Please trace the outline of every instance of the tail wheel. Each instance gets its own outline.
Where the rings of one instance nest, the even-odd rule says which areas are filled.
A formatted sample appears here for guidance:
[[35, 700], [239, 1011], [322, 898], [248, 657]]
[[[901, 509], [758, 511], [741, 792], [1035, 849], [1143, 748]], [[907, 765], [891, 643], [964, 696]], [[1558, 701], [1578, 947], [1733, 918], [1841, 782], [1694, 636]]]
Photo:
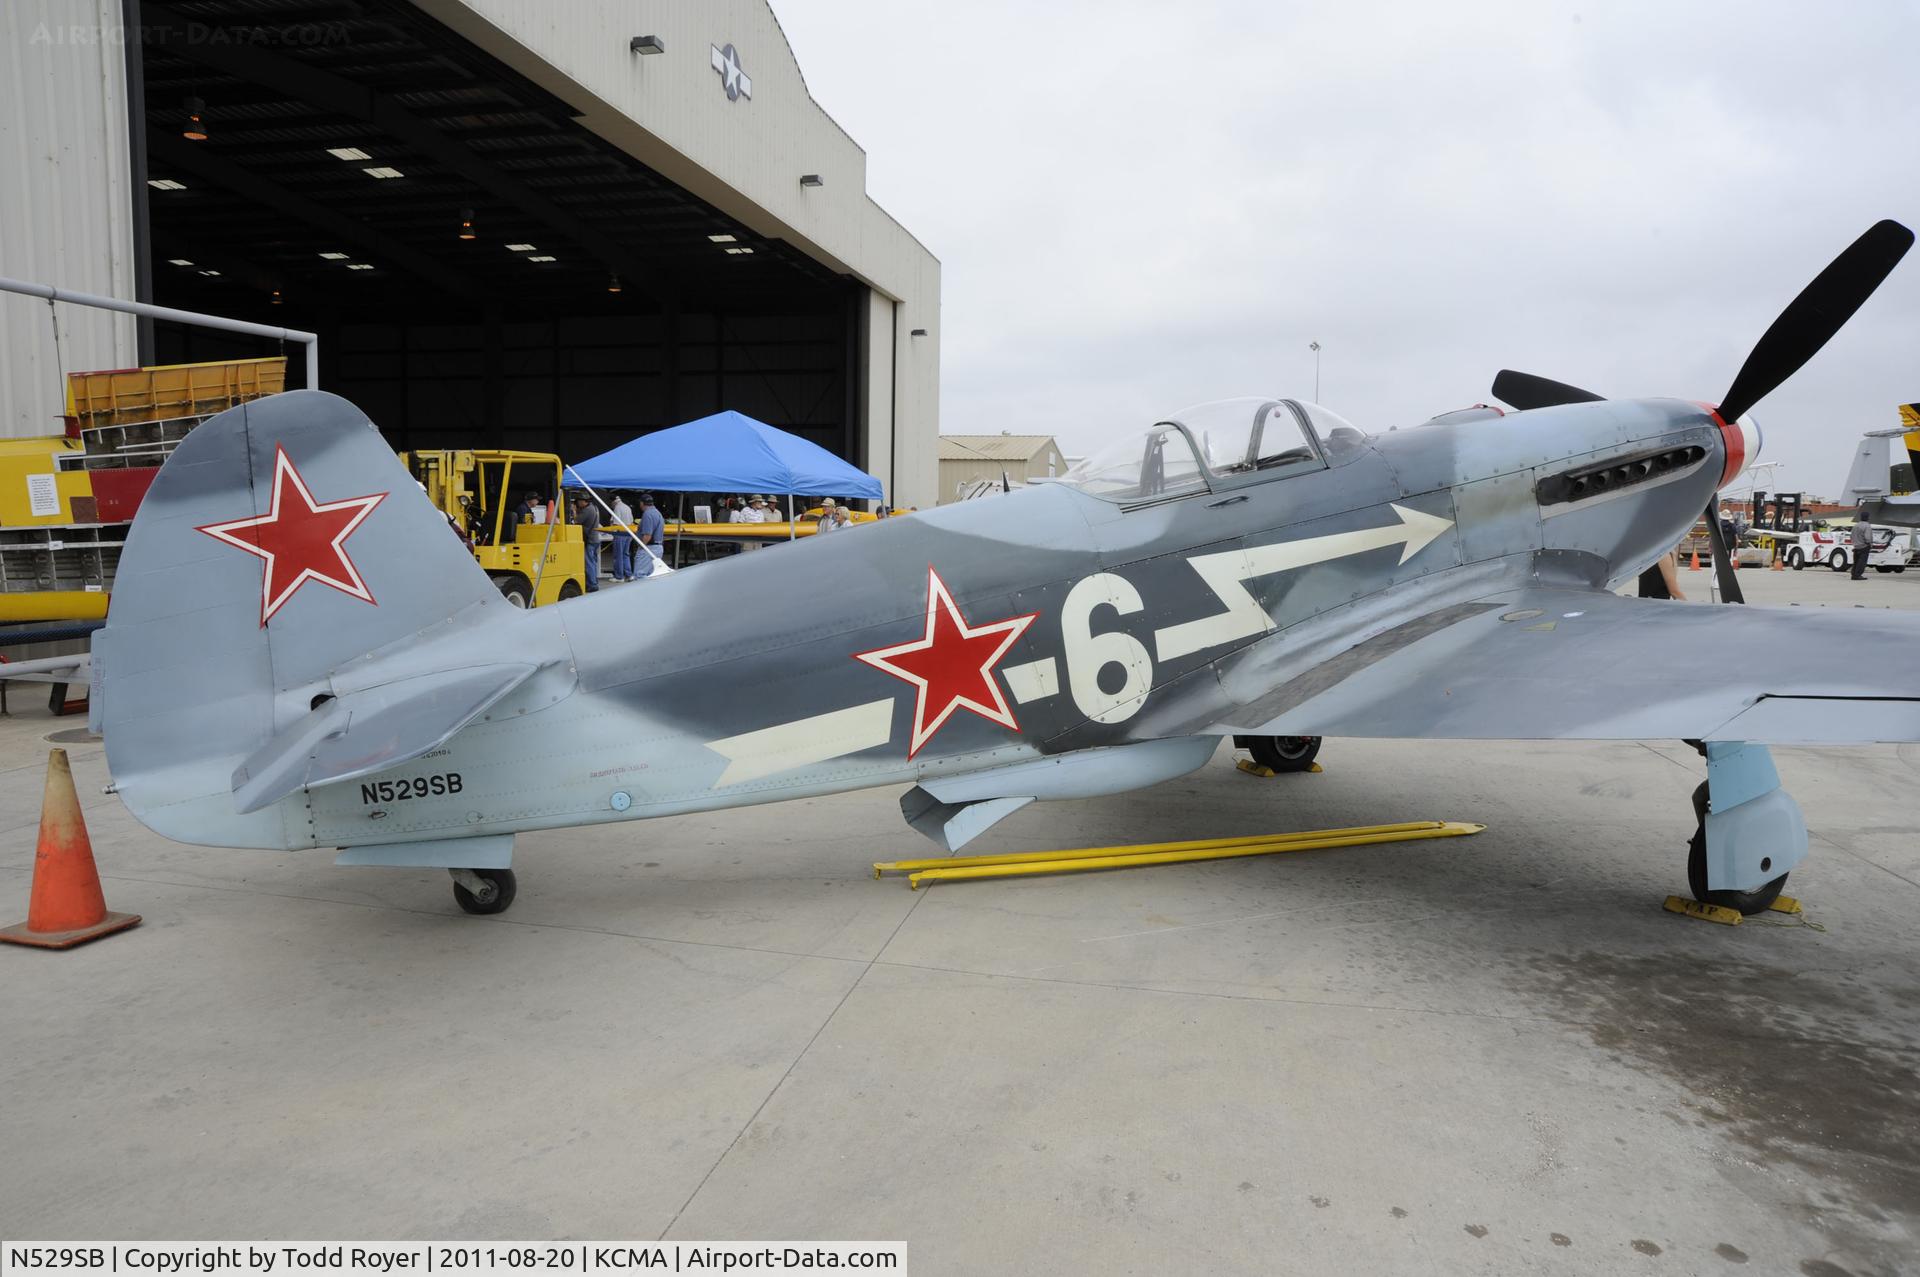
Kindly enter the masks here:
[[502, 574], [491, 578], [503, 597], [510, 605], [519, 608], [526, 608], [532, 605], [532, 589], [526, 579], [516, 574]]
[[517, 886], [514, 872], [510, 869], [475, 869], [461, 872], [479, 880], [477, 890], [470, 888], [457, 879], [453, 884], [453, 891], [456, 901], [462, 910], [470, 914], [480, 915], [497, 914], [505, 911], [514, 901]]
[[1828, 567], [1835, 572], [1843, 572], [1847, 570], [1848, 564], [1848, 554], [1843, 550], [1835, 550], [1828, 559]]
[[1276, 772], [1302, 772], [1310, 769], [1324, 739], [1318, 736], [1286, 737], [1251, 736], [1247, 738], [1249, 750], [1255, 762]]
[[1750, 916], [1766, 911], [1780, 895], [1789, 875], [1783, 874], [1753, 890], [1708, 890], [1707, 883], [1705, 815], [1711, 809], [1707, 783], [1703, 782], [1694, 790], [1693, 801], [1698, 819], [1697, 827], [1689, 843], [1687, 866], [1689, 888], [1694, 898], [1703, 903], [1734, 909], [1744, 916]]
[[1804, 555], [1800, 548], [1794, 547], [1788, 551], [1785, 557], [1786, 565], [1791, 569], [1797, 571], [1801, 570], [1805, 567]]

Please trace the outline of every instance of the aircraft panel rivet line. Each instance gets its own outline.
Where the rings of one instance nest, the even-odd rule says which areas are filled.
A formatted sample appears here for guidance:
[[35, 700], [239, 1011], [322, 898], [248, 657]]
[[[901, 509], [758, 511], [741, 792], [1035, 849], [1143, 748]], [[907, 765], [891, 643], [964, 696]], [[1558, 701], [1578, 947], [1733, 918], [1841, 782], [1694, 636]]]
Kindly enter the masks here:
[[1482, 833], [1486, 825], [1466, 822], [1420, 821], [1391, 824], [1216, 839], [939, 859], [875, 862], [875, 878], [887, 872], [908, 872], [910, 889], [918, 890], [921, 882], [1032, 875], [1191, 862], [1461, 836]]

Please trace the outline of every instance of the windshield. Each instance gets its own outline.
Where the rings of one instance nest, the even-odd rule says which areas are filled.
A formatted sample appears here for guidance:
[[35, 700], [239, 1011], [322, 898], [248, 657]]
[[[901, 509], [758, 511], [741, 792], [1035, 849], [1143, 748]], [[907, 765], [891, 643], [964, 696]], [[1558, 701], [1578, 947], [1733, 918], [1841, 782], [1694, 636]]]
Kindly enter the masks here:
[[1061, 480], [1094, 495], [1121, 501], [1154, 500], [1206, 490], [1205, 478], [1186, 435], [1173, 423], [1163, 421], [1140, 432], [1129, 433], [1080, 462]]

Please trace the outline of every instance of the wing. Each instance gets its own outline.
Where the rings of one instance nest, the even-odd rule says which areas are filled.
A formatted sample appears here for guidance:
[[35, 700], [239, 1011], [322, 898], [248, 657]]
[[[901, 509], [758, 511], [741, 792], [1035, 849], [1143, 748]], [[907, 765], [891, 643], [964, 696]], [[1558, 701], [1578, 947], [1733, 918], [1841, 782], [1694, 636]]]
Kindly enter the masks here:
[[1747, 607], [1633, 599], [1593, 590], [1529, 589], [1446, 608], [1387, 629], [1246, 702], [1219, 730], [1275, 735], [1481, 739], [1711, 739], [1777, 743], [1920, 742], [1920, 611]]

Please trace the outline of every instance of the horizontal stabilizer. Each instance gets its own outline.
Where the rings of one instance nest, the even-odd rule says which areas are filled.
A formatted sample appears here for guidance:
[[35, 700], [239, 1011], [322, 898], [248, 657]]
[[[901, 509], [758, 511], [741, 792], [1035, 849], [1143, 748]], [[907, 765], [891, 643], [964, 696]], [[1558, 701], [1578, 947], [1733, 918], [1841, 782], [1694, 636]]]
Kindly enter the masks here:
[[530, 663], [505, 663], [427, 673], [344, 694], [326, 701], [255, 751], [233, 772], [232, 783], [237, 810], [243, 814], [262, 809], [303, 788], [350, 780], [389, 768], [429, 752], [530, 678], [541, 667]]

